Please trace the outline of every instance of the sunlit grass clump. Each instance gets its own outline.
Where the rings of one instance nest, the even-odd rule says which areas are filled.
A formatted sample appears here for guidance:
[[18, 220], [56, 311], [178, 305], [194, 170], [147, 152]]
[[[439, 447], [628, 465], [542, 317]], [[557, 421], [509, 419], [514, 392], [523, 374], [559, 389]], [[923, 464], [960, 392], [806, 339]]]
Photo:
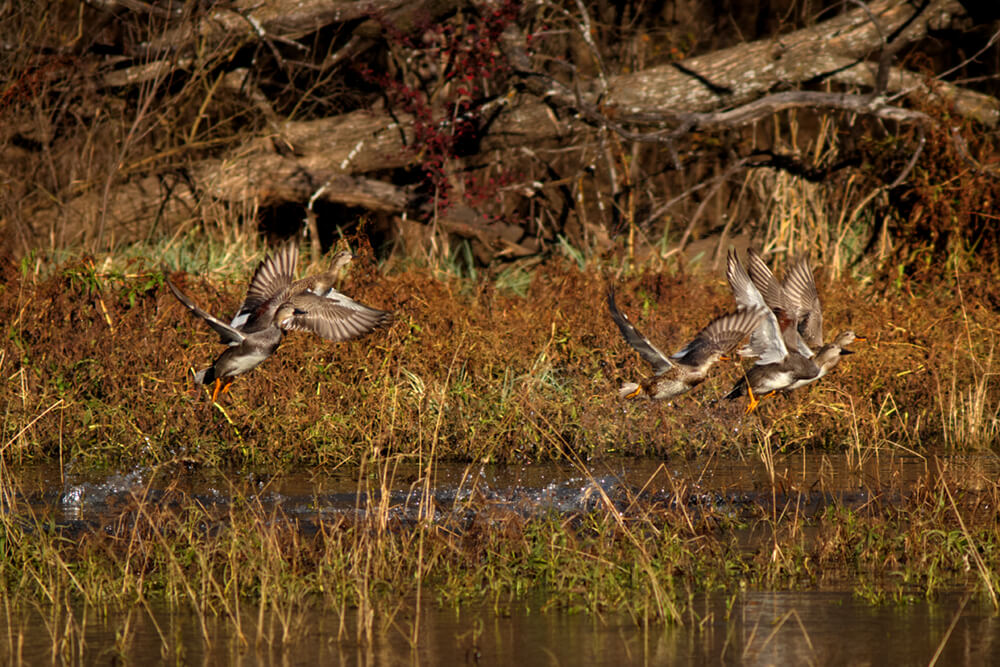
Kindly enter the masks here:
[[[744, 417], [738, 402], [718, 401], [742, 372], [736, 363], [719, 364], [700, 388], [669, 403], [619, 402], [616, 388], [646, 370], [612, 325], [602, 297], [606, 279], [595, 269], [556, 261], [541, 265], [504, 287], [484, 278], [455, 278], [426, 266], [378, 267], [362, 252], [343, 288], [367, 303], [396, 313], [393, 327], [357, 341], [339, 345], [291, 333], [273, 358], [240, 379], [217, 404], [190, 380], [191, 369], [206, 366], [220, 351], [217, 337], [165, 292], [159, 261], [142, 258], [84, 258], [57, 265], [33, 260], [5, 265], [0, 304], [4, 333], [0, 355], [3, 455], [8, 463], [56, 459], [103, 467], [127, 460], [155, 464], [181, 458], [212, 465], [352, 465], [377, 452], [465, 461], [528, 461], [590, 456], [749, 451], [754, 433], [772, 433], [777, 448], [881, 451], [978, 450], [994, 446], [1000, 410], [993, 345], [1000, 318], [988, 305], [997, 289], [987, 275], [958, 273], [942, 283], [882, 294], [847, 279], [820, 282], [827, 328], [851, 328], [869, 336], [834, 372], [813, 386], [767, 401], [759, 416]], [[733, 307], [723, 281], [711, 273], [644, 272], [617, 279], [621, 307], [655, 343], [667, 348], [689, 338], [708, 318]], [[235, 310], [260, 250], [228, 251], [222, 265], [169, 244], [160, 254], [205, 270], [174, 276], [208, 310], [226, 318]], [[954, 317], [955, 300], [964, 294], [965, 316]], [[223, 267], [233, 278], [218, 280]]]

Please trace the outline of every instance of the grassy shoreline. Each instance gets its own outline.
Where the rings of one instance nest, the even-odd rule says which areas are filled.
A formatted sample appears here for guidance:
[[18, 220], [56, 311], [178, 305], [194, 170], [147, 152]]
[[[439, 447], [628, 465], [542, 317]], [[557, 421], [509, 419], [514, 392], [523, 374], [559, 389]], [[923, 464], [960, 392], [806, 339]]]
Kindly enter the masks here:
[[[959, 587], [996, 601], [1000, 548], [995, 531], [1000, 483], [973, 474], [949, 476], [934, 468], [935, 454], [994, 457], [998, 410], [993, 349], [1000, 326], [1000, 290], [987, 274], [967, 273], [935, 284], [867, 286], [845, 280], [821, 285], [828, 328], [852, 327], [872, 338], [815, 387], [765, 402], [759, 413], [744, 417], [742, 404], [717, 402], [739, 371], [724, 365], [701, 388], [668, 404], [620, 403], [617, 384], [646, 371], [606, 317], [601, 271], [557, 260], [536, 267], [516, 290], [413, 266], [381, 274], [363, 257], [345, 281], [345, 292], [397, 314], [392, 329], [359, 342], [333, 346], [308, 336], [289, 336], [275, 357], [239, 381], [217, 406], [189, 382], [189, 369], [207, 363], [219, 352], [215, 337], [173, 300], [153, 268], [97, 269], [91, 260], [74, 260], [44, 274], [7, 264], [0, 294], [0, 317], [7, 323], [0, 358], [4, 409], [1, 466], [3, 548], [0, 577], [15, 604], [42, 604], [57, 614], [75, 604], [121, 607], [155, 600], [240, 622], [249, 603], [285, 619], [314, 606], [357, 615], [356, 639], [371, 638], [374, 624], [414, 596], [450, 604], [487, 599], [497, 606], [523, 603], [529, 591], [546, 591], [546, 609], [628, 613], [637, 623], [682, 621], [695, 594], [746, 588], [816, 588], [840, 581], [871, 603], [900, 602]], [[881, 457], [925, 456], [929, 473], [898, 502], [879, 502], [892, 481], [861, 508], [834, 503], [815, 516], [802, 516], [794, 500], [735, 517], [722, 506], [692, 515], [684, 505], [629, 498], [627, 511], [600, 494], [587, 511], [531, 517], [492, 513], [485, 503], [468, 526], [432, 521], [435, 468], [443, 462], [504, 463], [566, 462], [586, 478], [594, 461], [654, 457], [668, 461], [754, 459], [773, 471], [762, 492], [785, 493], [786, 482], [772, 470], [776, 454], [821, 451], [853, 470]], [[177, 489], [165, 500], [131, 494], [108, 527], [67, 539], [17, 495], [21, 467], [46, 460], [89, 470], [173, 469], [358, 471], [359, 488], [380, 488], [403, 464], [416, 470], [410, 483], [427, 504], [428, 514], [402, 523], [383, 506], [360, 518], [323, 522], [309, 535], [247, 494], [218, 512]], [[721, 276], [646, 271], [618, 279], [621, 306], [653, 340], [669, 350], [730, 305]], [[242, 295], [243, 284], [173, 274], [211, 312], [228, 314]]]
[[[524, 461], [621, 456], [697, 455], [710, 451], [732, 454], [757, 448], [855, 450], [858, 456], [896, 448], [921, 453], [934, 446], [960, 452], [992, 447], [1000, 430], [1000, 401], [994, 384], [1000, 291], [987, 274], [968, 273], [936, 284], [865, 287], [845, 279], [822, 287], [827, 329], [851, 328], [871, 337], [829, 377], [806, 390], [766, 402], [759, 414], [744, 417], [741, 403], [716, 401], [742, 372], [736, 364], [721, 364], [704, 385], [668, 404], [621, 403], [615, 394], [619, 383], [649, 371], [620, 338], [605, 310], [602, 273], [558, 260], [535, 267], [519, 293], [484, 278], [461, 279], [426, 268], [408, 268], [383, 276], [364, 258], [345, 280], [344, 291], [397, 314], [391, 329], [342, 346], [300, 334], [288, 335], [275, 357], [238, 381], [217, 406], [190, 379], [190, 370], [207, 364], [221, 351], [215, 336], [168, 295], [157, 269], [98, 270], [92, 260], [70, 261], [43, 278], [7, 263], [0, 298], [0, 316], [7, 323], [0, 355], [4, 456], [7, 463], [59, 459], [105, 468], [122, 462], [155, 464], [183, 457], [207, 465], [291, 467], [355, 465], [380, 453], [461, 461]], [[660, 347], [673, 350], [712, 317], [732, 307], [721, 275], [641, 272], [618, 280], [621, 306]], [[219, 283], [191, 274], [173, 274], [205, 309], [226, 316], [241, 299], [244, 281]]]

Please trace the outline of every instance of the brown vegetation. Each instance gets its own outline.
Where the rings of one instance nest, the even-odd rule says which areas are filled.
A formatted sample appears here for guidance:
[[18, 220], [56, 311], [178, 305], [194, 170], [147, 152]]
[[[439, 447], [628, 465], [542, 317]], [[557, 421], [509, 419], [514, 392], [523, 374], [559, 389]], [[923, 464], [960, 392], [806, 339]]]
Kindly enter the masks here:
[[[378, 276], [368, 258], [348, 278], [344, 291], [397, 314], [391, 330], [338, 346], [307, 335], [290, 334], [274, 358], [239, 380], [216, 408], [188, 372], [209, 362], [220, 351], [216, 336], [193, 317], [162, 287], [160, 274], [137, 262], [123, 272], [101, 272], [89, 261], [69, 263], [48, 276], [31, 275], [6, 264], [7, 285], [0, 290], [0, 318], [7, 322], [2, 350], [5, 457], [12, 461], [49, 457], [160, 462], [179, 457], [207, 463], [336, 465], [388, 453], [419, 456], [430, 451], [449, 459], [506, 461], [617, 454], [657, 456], [752, 448], [763, 435], [782, 448], [901, 448], [923, 452], [944, 445], [973, 448], [991, 444], [996, 433], [1000, 400], [992, 383], [1000, 293], [988, 274], [955, 272], [930, 286], [905, 279], [862, 287], [851, 280], [821, 281], [827, 328], [851, 327], [871, 338], [817, 386], [767, 401], [760, 417], [743, 418], [740, 405], [714, 402], [740, 374], [739, 366], [719, 364], [703, 387], [668, 404], [620, 403], [617, 384], [649, 371], [615, 331], [603, 301], [604, 277], [566, 262], [551, 263], [527, 276], [522, 296], [490, 279], [442, 278], [425, 269], [409, 268]], [[733, 307], [721, 275], [658, 271], [620, 280], [620, 305], [661, 348], [674, 350], [711, 318]], [[242, 285], [220, 285], [192, 275], [174, 275], [207, 310], [226, 317], [242, 297]]]
[[783, 223], [765, 182], [788, 177], [820, 193], [818, 209], [783, 212], [806, 224], [813, 215], [836, 234], [815, 250], [829, 263], [888, 258], [912, 271], [919, 253], [975, 252], [993, 257], [997, 239], [987, 208], [939, 187], [953, 177], [994, 190], [993, 141], [981, 131], [997, 126], [996, 45], [956, 0], [935, 0], [919, 6], [900, 0], [879, 0], [864, 6], [781, 2], [762, 14], [737, 7], [716, 16], [681, 1], [652, 10], [637, 4], [416, 2], [295, 3], [272, 1], [234, 5], [98, 3], [12, 6], [3, 25], [24, 48], [4, 51], [11, 78], [0, 91], [1, 139], [8, 192], [0, 223], [17, 256], [37, 248], [119, 250], [127, 243], [249, 225], [284, 237], [306, 223], [314, 250], [327, 247], [369, 212], [368, 232], [380, 251], [446, 260], [462, 242], [480, 264], [550, 253], [565, 242], [588, 253], [626, 252], [644, 257], [654, 248], [681, 247], [711, 232], [759, 231], [756, 219]]

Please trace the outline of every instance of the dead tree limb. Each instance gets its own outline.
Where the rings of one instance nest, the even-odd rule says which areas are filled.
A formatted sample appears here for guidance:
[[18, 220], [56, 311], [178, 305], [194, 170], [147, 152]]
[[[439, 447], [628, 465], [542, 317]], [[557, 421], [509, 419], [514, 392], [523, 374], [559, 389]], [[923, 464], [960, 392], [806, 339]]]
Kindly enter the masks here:
[[[918, 5], [906, 0], [878, 0], [800, 30], [596, 82], [578, 78], [570, 84], [537, 71], [524, 39], [516, 27], [504, 34], [503, 51], [520, 82], [516, 88], [478, 108], [479, 116], [493, 119], [477, 144], [478, 155], [500, 154], [515, 147], [577, 143], [581, 135], [597, 129], [615, 132], [629, 141], [657, 142], [669, 146], [691, 132], [739, 127], [789, 108], [837, 109], [901, 123], [927, 123], [926, 114], [890, 103], [884, 92], [895, 91], [940, 95], [982, 122], [997, 123], [1000, 107], [994, 99], [945, 84], [922, 84], [918, 76], [890, 66], [893, 54], [903, 45], [925, 37], [930, 25], [945, 24], [963, 9], [957, 0], [929, 0]], [[196, 193], [218, 201], [261, 205], [308, 200], [316, 193], [327, 201], [391, 212], [415, 211], [412, 192], [381, 180], [391, 171], [416, 164], [421, 146], [414, 146], [414, 118], [378, 107], [310, 121], [269, 120], [270, 135], [250, 139], [217, 158], [199, 161], [187, 170]], [[383, 26], [370, 17], [372, 8], [402, 22], [413, 21], [412, 6], [393, 0], [336, 3], [279, 1], [216, 11], [186, 34], [164, 35], [165, 42], [148, 48], [165, 50], [172, 43], [171, 56], [116, 73], [115, 86], [140, 81], [164, 67], [183, 66], [187, 44], [199, 38], [285, 41], [328, 24], [350, 20], [361, 21], [349, 43], [352, 50], [377, 37]], [[531, 249], [509, 229], [486, 230], [487, 223], [472, 216], [449, 216], [446, 228], [505, 246], [515, 255]], [[860, 94], [794, 89], [804, 84], [816, 85], [825, 81], [864, 85], [873, 92]], [[418, 4], [433, 17], [464, 5], [463, 0], [426, 0]], [[349, 57], [335, 52], [333, 60]]]
[[[808, 91], [784, 91], [760, 97], [776, 87], [840, 74], [882, 46], [881, 32], [910, 40], [925, 36], [928, 24], [962, 8], [956, 0], [932, 0], [921, 9], [901, 0], [880, 0], [866, 10], [858, 9], [797, 32], [610, 79], [608, 97], [602, 101], [588, 100], [554, 79], [530, 72], [530, 60], [525, 50], [508, 44], [508, 54], [515, 69], [524, 73], [527, 90], [543, 101], [534, 103], [515, 96], [495, 101], [505, 108], [482, 143], [483, 152], [569, 137], [587, 125], [616, 130], [629, 140], [669, 141], [693, 130], [738, 126], [790, 107], [821, 107], [863, 113], [899, 122], [920, 122], [927, 118], [920, 112], [890, 105], [880, 97]], [[315, 121], [284, 123], [281, 136], [294, 148], [294, 155], [280, 155], [269, 138], [257, 138], [232, 151], [226, 158], [202, 162], [194, 168], [195, 181], [209, 194], [229, 201], [269, 201], [301, 190], [294, 184], [305, 176], [313, 190], [334, 174], [359, 174], [405, 166], [415, 160], [407, 115], [392, 117], [373, 109]], [[671, 126], [648, 133], [627, 129], [623, 123], [647, 126], [666, 122]], [[575, 116], [556, 117], [551, 107], [571, 110]], [[881, 27], [871, 26], [870, 13], [878, 18]], [[979, 107], [989, 109], [984, 100]]]

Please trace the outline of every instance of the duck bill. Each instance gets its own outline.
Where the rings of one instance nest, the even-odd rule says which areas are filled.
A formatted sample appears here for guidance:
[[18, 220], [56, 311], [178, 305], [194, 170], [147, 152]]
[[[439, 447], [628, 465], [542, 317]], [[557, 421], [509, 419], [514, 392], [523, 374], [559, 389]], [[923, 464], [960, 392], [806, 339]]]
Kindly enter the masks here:
[[839, 355], [843, 356], [852, 354], [856, 353], [853, 350], [842, 348]]

